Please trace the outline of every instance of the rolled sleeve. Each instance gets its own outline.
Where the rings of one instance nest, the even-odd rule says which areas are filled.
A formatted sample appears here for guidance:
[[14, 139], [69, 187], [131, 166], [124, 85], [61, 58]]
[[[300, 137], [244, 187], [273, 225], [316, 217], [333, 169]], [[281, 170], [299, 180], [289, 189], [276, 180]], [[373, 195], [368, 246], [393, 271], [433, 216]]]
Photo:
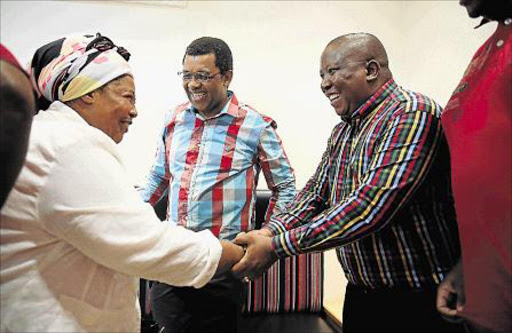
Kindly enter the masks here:
[[267, 212], [265, 216], [265, 221], [269, 220], [270, 216], [285, 211], [285, 207], [292, 201], [296, 194], [295, 179], [294, 171], [291, 166], [280, 139], [275, 129], [275, 122], [271, 121], [262, 131], [258, 148], [258, 156], [260, 165], [268, 186], [272, 193]]
[[[167, 126], [163, 126], [163, 127], [159, 134], [157, 141], [157, 148], [154, 162], [147, 176], [146, 177], [144, 185], [138, 188], [139, 194], [144, 201], [149, 203], [154, 206], [162, 197], [166, 195], [169, 184], [170, 174], [167, 172], [168, 168], [166, 161], [166, 151], [165, 140], [167, 133]], [[166, 118], [165, 125], [168, 121]], [[170, 114], [168, 114], [167, 119]]]

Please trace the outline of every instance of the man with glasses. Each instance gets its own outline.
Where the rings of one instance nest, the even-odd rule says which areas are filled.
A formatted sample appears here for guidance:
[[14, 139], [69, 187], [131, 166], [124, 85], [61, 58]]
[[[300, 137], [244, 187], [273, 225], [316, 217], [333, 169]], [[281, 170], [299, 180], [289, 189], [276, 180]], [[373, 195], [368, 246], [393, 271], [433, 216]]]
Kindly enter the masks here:
[[340, 123], [334, 128], [321, 161], [314, 175], [283, 213], [276, 216], [261, 230], [240, 235], [234, 242], [248, 247], [245, 257], [232, 268], [238, 275], [245, 276], [260, 273], [277, 259], [303, 253], [336, 248], [339, 260], [348, 280], [342, 321], [344, 333], [365, 332], [458, 332], [461, 327], [444, 322], [435, 307], [436, 287], [458, 259], [460, 252], [451, 188], [448, 149], [440, 124], [441, 107], [429, 97], [402, 88], [394, 81], [384, 47], [375, 36], [365, 33], [342, 35], [330, 42], [322, 54], [320, 67], [321, 89], [341, 119]]
[[[257, 112], [252, 108], [238, 101], [234, 93], [228, 89], [233, 75], [232, 56], [228, 45], [218, 38], [203, 37], [194, 41], [187, 47], [183, 60], [183, 71], [179, 73], [189, 101], [168, 113], [159, 141], [156, 159], [141, 193], [144, 199], [154, 205], [163, 196], [168, 195], [168, 221], [196, 231], [207, 229], [222, 240], [233, 240], [239, 232], [251, 230], [254, 226], [256, 191], [259, 172], [262, 170], [272, 195], [266, 216], [283, 211], [285, 206], [295, 196], [295, 181], [292, 169], [276, 132], [276, 124], [272, 119]], [[229, 274], [213, 280], [201, 289], [185, 288], [159, 283], [154, 284], [150, 294], [153, 313], [160, 326], [165, 327], [165, 332], [236, 332], [236, 319], [240, 310], [241, 282]]]

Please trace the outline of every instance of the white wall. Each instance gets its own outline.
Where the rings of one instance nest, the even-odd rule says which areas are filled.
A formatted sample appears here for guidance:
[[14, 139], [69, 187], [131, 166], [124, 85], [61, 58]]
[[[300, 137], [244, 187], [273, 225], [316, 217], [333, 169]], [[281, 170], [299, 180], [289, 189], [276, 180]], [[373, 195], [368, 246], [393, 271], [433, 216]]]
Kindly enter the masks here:
[[[206, 35], [223, 38], [230, 46], [234, 56], [234, 79], [231, 86], [241, 100], [275, 119], [289, 157], [295, 169], [299, 187], [303, 186], [316, 167], [332, 128], [339, 120], [319, 88], [319, 59], [325, 45], [332, 39], [344, 33], [362, 31], [371, 32], [379, 37], [388, 50], [391, 68], [399, 85], [431, 95], [444, 106], [475, 50], [493, 30], [495, 25], [491, 24], [474, 31], [477, 21], [468, 19], [465, 10], [458, 6], [458, 1], [188, 1], [184, 8], [178, 8], [97, 1], [2, 1], [0, 5], [1, 19], [0, 40], [24, 62], [28, 62], [35, 49], [42, 44], [71, 33], [100, 31], [130, 51], [136, 80], [139, 116], [120, 146], [135, 184], [141, 182], [153, 159], [156, 139], [165, 111], [186, 99], [176, 74], [180, 70], [184, 49], [193, 39]], [[326, 301], [339, 303], [344, 282], [341, 271], [332, 253], [326, 255]]]
[[181, 61], [185, 47], [195, 38], [205, 35], [217, 36], [227, 41], [234, 54], [234, 78], [231, 87], [242, 100], [275, 119], [292, 163], [295, 167], [299, 186], [303, 185], [314, 171], [332, 127], [338, 120], [319, 88], [319, 57], [326, 44], [340, 34], [356, 31], [367, 31], [376, 34], [388, 49], [391, 67], [398, 82], [407, 87], [429, 94], [444, 105], [460, 77], [472, 53], [492, 28], [488, 26], [473, 32], [474, 21], [467, 19], [465, 12], [455, 1], [288, 1], [188, 1], [185, 8], [150, 6], [102, 1], [7, 1], [1, 0], [1, 39], [23, 62], [28, 62], [34, 50], [44, 43], [70, 33], [100, 31], [130, 50], [136, 79], [139, 116], [120, 146], [135, 182], [140, 182], [150, 165], [153, 157], [156, 138], [165, 111], [186, 99], [176, 74], [181, 68]]

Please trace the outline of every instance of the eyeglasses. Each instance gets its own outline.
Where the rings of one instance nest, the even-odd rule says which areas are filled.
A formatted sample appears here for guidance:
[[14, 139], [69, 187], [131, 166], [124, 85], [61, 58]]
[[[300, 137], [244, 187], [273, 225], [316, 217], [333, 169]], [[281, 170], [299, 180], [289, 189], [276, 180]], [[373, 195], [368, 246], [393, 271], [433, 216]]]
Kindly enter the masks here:
[[195, 80], [202, 83], [210, 81], [216, 76], [222, 73], [218, 72], [214, 74], [210, 74], [205, 72], [196, 72], [198, 73], [184, 72], [181, 71], [176, 74], [185, 82], [189, 82], [193, 80]]
[[116, 48], [119, 55], [120, 55], [127, 61], [128, 61], [131, 55], [124, 47], [120, 47], [115, 45], [112, 41], [112, 40], [105, 36], [103, 36], [99, 33], [97, 33], [95, 38], [87, 45], [86, 50], [87, 51], [93, 48], [94, 48], [100, 52], [104, 52], [111, 49]]

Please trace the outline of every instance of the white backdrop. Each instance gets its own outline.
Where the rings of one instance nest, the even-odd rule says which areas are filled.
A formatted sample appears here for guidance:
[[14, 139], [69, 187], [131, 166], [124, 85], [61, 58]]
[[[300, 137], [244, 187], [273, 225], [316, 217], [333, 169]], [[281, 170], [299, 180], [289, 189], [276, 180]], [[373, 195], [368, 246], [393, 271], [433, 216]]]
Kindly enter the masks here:
[[454, 1], [199, 1], [188, 1], [183, 8], [145, 5], [109, 1], [9, 1], [1, 0], [1, 39], [23, 62], [27, 63], [35, 49], [44, 43], [71, 33], [100, 31], [128, 49], [132, 54], [131, 63], [135, 72], [139, 115], [120, 146], [134, 181], [139, 183], [150, 166], [154, 153], [156, 138], [164, 113], [173, 106], [187, 100], [175, 72], [180, 70], [184, 49], [193, 39], [206, 35], [222, 38], [231, 46], [234, 57], [234, 79], [231, 86], [241, 100], [275, 119], [289, 157], [296, 170], [299, 186], [303, 186], [315, 169], [332, 128], [339, 121], [319, 87], [319, 59], [324, 47], [331, 39], [348, 32], [365, 31], [377, 34], [388, 50], [391, 68], [399, 84], [428, 94], [444, 105], [459, 79], [473, 52], [494, 27], [487, 26], [475, 31], [471, 28], [478, 23], [468, 19], [464, 10]]
[[[457, 1], [186, 1], [182, 7], [153, 6], [113, 1], [12, 1], [0, 0], [0, 40], [27, 64], [37, 46], [71, 33], [94, 32], [98, 31], [110, 37], [119, 45], [125, 46], [132, 54], [131, 62], [135, 75], [139, 116], [120, 146], [134, 183], [140, 183], [152, 163], [157, 136], [165, 112], [173, 106], [187, 100], [175, 72], [180, 70], [184, 49], [193, 39], [207, 35], [222, 38], [230, 45], [234, 56], [234, 78], [231, 87], [240, 99], [277, 120], [278, 130], [296, 173], [299, 188], [303, 186], [316, 167], [332, 128], [339, 121], [319, 87], [319, 59], [325, 45], [334, 38], [344, 33], [364, 31], [373, 33], [380, 38], [387, 49], [390, 60], [390, 67], [400, 85], [430, 95], [444, 106], [476, 49], [493, 31], [495, 24], [490, 24], [474, 31], [478, 21], [469, 19]], [[338, 310], [343, 282], [340, 267], [330, 252], [326, 257], [326, 301], [335, 303]]]

